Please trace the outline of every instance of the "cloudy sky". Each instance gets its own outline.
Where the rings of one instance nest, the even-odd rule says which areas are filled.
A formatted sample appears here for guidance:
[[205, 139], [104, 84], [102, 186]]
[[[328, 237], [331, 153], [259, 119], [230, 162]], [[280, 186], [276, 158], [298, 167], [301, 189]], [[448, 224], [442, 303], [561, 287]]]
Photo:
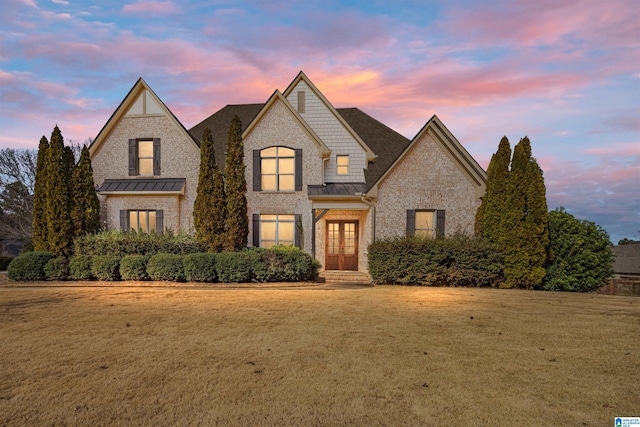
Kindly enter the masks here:
[[264, 102], [277, 87], [282, 92], [302, 69], [336, 107], [358, 107], [411, 139], [433, 114], [437, 115], [485, 169], [503, 134], [515, 145], [525, 134], [531, 139], [534, 153], [544, 171], [549, 208], [563, 207], [578, 218], [597, 222], [609, 232], [614, 243], [624, 237], [640, 239], [640, 0], [421, 0], [391, 1], [375, 0], [335, 1], [227, 0], [147, 1], [2, 0], [0, 15], [0, 148], [32, 148], [58, 124], [66, 140], [81, 142], [96, 135], [137, 79], [141, 75], [188, 129], [226, 104]]

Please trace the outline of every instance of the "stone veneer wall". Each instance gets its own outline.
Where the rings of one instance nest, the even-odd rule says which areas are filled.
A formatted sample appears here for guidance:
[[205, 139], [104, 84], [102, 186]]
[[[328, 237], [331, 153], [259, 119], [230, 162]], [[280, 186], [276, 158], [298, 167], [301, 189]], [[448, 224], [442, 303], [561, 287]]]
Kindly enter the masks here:
[[473, 234], [475, 217], [480, 201], [476, 193], [476, 187], [458, 168], [454, 162], [429, 135], [425, 134], [421, 140], [417, 141], [403, 159], [378, 186], [378, 195], [376, 207], [376, 238], [383, 238], [406, 235], [406, 210], [411, 209], [445, 209], [445, 235], [450, 236], [458, 232]]
[[[101, 221], [106, 223], [107, 229], [119, 229], [119, 209], [164, 209], [164, 227], [172, 230], [192, 231], [193, 227], [192, 213], [196, 194], [199, 173], [200, 151], [192, 139], [186, 136], [184, 131], [178, 127], [173, 119], [162, 115], [152, 116], [124, 117], [109, 136], [92, 156], [95, 184], [100, 185], [106, 179], [136, 179], [128, 175], [128, 140], [132, 138], [161, 138], [161, 175], [154, 178], [186, 178], [185, 195], [180, 197], [180, 212], [178, 216], [176, 196], [100, 196], [101, 208]], [[139, 178], [153, 178], [147, 176]]]
[[[295, 119], [281, 101], [276, 101], [250, 133], [244, 140], [244, 152], [246, 168], [245, 173], [248, 189], [247, 194], [249, 225], [249, 232], [248, 241], [251, 246], [253, 236], [252, 219], [252, 214], [302, 214], [303, 241], [303, 249], [310, 254], [312, 250], [311, 235], [312, 220], [311, 215], [312, 204], [307, 195], [307, 185], [317, 185], [322, 183], [322, 160], [317, 145]], [[272, 146], [284, 146], [295, 149], [302, 148], [303, 152], [303, 190], [295, 192], [256, 192], [252, 190], [253, 175], [252, 166], [253, 150], [260, 150]]]
[[[367, 166], [366, 153], [362, 147], [338, 120], [335, 116], [315, 94], [304, 81], [300, 81], [290, 94], [287, 99], [294, 108], [298, 109], [298, 91], [305, 91], [305, 112], [300, 114], [303, 118], [331, 151], [331, 158], [326, 162], [325, 182], [364, 182], [364, 170]], [[337, 175], [336, 160], [336, 155], [349, 155], [349, 175]]]

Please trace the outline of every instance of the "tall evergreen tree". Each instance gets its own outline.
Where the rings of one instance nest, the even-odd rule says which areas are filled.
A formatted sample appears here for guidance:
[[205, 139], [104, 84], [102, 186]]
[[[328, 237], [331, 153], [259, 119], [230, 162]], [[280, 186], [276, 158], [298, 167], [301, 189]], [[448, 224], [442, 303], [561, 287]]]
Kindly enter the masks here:
[[510, 143], [505, 135], [501, 140], [497, 151], [492, 157], [487, 170], [487, 184], [486, 191], [476, 215], [475, 226], [475, 230], [476, 234], [485, 238], [494, 243], [498, 242], [499, 236], [505, 232], [504, 227], [507, 225], [502, 223], [502, 217], [507, 208], [507, 190], [506, 185], [509, 174], [509, 166], [511, 159], [511, 150]]
[[84, 144], [83, 146], [78, 163], [73, 170], [72, 177], [71, 219], [73, 227], [74, 237], [96, 232], [100, 227], [100, 220], [99, 203], [94, 186], [93, 173], [88, 147]]
[[549, 240], [547, 207], [546, 202], [546, 192], [541, 170], [533, 156], [529, 139], [525, 136], [515, 147], [509, 175], [506, 183], [507, 195], [506, 209], [502, 220], [505, 228], [498, 241], [505, 252], [505, 287], [517, 287], [535, 288], [541, 284], [545, 274], [545, 265]]
[[42, 136], [39, 144], [37, 161], [36, 174], [34, 189], [33, 214], [33, 242], [34, 250], [39, 251], [49, 251], [47, 217], [46, 212], [47, 208], [46, 203], [47, 173], [47, 152], [49, 148], [49, 143], [46, 137]]
[[205, 128], [201, 146], [201, 154], [199, 178], [193, 214], [197, 240], [206, 252], [219, 252], [223, 250], [225, 239], [225, 224], [227, 203], [222, 172], [216, 163], [212, 136], [209, 128]]
[[64, 147], [64, 140], [57, 125], [53, 130], [50, 142], [50, 146], [47, 152], [47, 165], [46, 212], [48, 231], [49, 250], [58, 255], [68, 255], [72, 254], [73, 234], [70, 213], [70, 203], [71, 193], [70, 188], [71, 174], [74, 162], [72, 150], [68, 147]]
[[240, 120], [236, 115], [231, 122], [228, 135], [225, 170], [225, 178], [227, 201], [227, 218], [225, 226], [225, 240], [224, 249], [227, 251], [237, 251], [246, 247], [248, 242], [248, 220], [246, 195], [247, 187], [245, 175], [244, 152], [244, 147], [242, 137], [242, 125]]

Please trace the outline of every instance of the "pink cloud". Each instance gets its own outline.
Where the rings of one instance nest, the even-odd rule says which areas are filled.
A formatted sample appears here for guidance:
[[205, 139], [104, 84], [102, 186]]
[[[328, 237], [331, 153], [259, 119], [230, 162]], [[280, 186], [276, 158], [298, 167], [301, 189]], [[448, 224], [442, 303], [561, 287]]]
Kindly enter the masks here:
[[129, 4], [123, 6], [123, 12], [128, 13], [148, 13], [162, 15], [166, 15], [176, 13], [181, 11], [176, 5], [171, 2], [163, 2], [141, 1], [138, 2]]

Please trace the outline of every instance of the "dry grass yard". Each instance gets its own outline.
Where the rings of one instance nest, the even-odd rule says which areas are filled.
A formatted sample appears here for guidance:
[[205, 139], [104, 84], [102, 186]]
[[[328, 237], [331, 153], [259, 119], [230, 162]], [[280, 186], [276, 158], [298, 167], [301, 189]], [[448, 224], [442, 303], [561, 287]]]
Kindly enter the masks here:
[[598, 295], [474, 289], [388, 287], [337, 290], [295, 289], [228, 290], [124, 287], [14, 288], [0, 286], [0, 425], [493, 425], [551, 425], [596, 426], [613, 425], [614, 416], [640, 416], [640, 298]]

